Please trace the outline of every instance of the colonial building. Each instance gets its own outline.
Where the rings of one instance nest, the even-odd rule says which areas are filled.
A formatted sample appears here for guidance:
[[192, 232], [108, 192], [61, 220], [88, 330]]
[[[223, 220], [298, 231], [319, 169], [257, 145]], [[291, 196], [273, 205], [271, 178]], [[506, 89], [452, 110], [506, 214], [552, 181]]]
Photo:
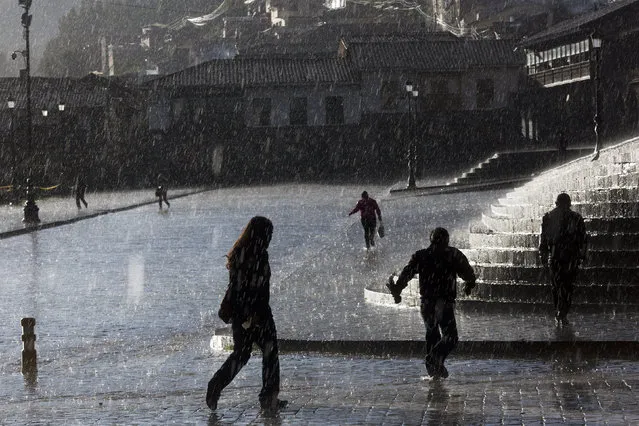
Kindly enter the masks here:
[[[520, 83], [523, 56], [506, 41], [463, 41], [445, 32], [420, 35], [376, 36], [363, 39], [343, 40], [334, 56], [296, 57], [237, 57], [231, 60], [212, 61], [153, 81], [148, 87], [151, 94], [150, 123], [159, 145], [169, 152], [165, 157], [185, 166], [177, 175], [201, 174], [192, 179], [213, 178], [237, 180], [315, 178], [391, 178], [404, 176], [409, 141], [417, 140], [418, 174], [449, 172], [498, 149], [518, 146], [519, 116], [513, 102]], [[419, 96], [410, 101], [406, 98], [405, 81], [411, 81]], [[411, 115], [408, 102], [413, 102]]]
[[[340, 56], [349, 59], [358, 71], [362, 89], [362, 109], [363, 125], [375, 129], [400, 145], [395, 149], [403, 149], [400, 144], [409, 140], [408, 131], [416, 139], [418, 172], [425, 173], [448, 171], [453, 167], [499, 149], [516, 149], [521, 141], [518, 135], [518, 107], [515, 102], [522, 80], [523, 55], [514, 49], [513, 43], [505, 40], [471, 40], [454, 38], [448, 33], [425, 33], [420, 36], [370, 37], [349, 40], [345, 38], [340, 45]], [[407, 81], [413, 86], [413, 93], [406, 93]], [[465, 152], [466, 159], [458, 158], [460, 152]]]
[[2, 143], [0, 154], [1, 186], [15, 179], [20, 184], [29, 173], [40, 186], [61, 184], [63, 188], [70, 188], [78, 173], [86, 173], [90, 178], [92, 187], [110, 187], [135, 184], [134, 172], [139, 173], [140, 168], [136, 161], [144, 162], [146, 141], [138, 131], [146, 124], [136, 121], [145, 118], [139, 114], [142, 104], [134, 92], [110, 79], [90, 75], [81, 79], [31, 77], [31, 123], [30, 127], [25, 78], [0, 78], [0, 98], [4, 100], [0, 107], [0, 136]]
[[149, 86], [152, 101], [151, 130], [156, 132], [158, 143], [167, 149], [166, 158], [181, 168], [172, 170], [174, 175], [197, 180], [221, 179], [247, 182], [263, 179], [289, 179], [328, 176], [333, 170], [341, 168], [343, 157], [332, 148], [350, 143], [347, 139], [359, 121], [359, 85], [348, 62], [340, 58], [309, 59], [274, 58], [269, 59], [237, 59], [212, 61], [154, 81]]
[[597, 139], [612, 139], [636, 132], [638, 124], [639, 66], [639, 0], [620, 0], [600, 9], [563, 22], [523, 40], [521, 46], [525, 49], [527, 74], [536, 83], [526, 97], [526, 116], [522, 124], [522, 132], [530, 139], [545, 143], [554, 143], [558, 135], [566, 140], [556, 142], [572, 144], [596, 143]]

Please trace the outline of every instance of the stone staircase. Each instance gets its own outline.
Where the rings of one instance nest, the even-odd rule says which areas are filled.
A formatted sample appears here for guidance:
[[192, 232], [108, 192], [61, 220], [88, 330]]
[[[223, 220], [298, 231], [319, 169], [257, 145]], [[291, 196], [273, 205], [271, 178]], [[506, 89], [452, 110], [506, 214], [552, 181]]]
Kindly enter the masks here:
[[574, 297], [574, 304], [606, 304], [639, 305], [639, 166], [639, 137], [602, 150], [598, 161], [592, 161], [590, 156], [577, 159], [540, 174], [532, 180], [509, 193], [490, 208], [490, 212], [483, 215], [480, 222], [471, 225], [469, 241], [470, 248], [464, 251], [474, 266], [478, 279], [478, 286], [472, 298], [488, 301], [551, 303], [550, 292], [543, 269], [539, 264], [537, 249], [542, 215], [553, 208], [557, 193], [566, 192], [572, 197], [572, 208], [584, 216], [589, 240], [589, 254], [577, 279]]
[[519, 181], [524, 182], [529, 180], [542, 171], [565, 161], [569, 161], [592, 152], [592, 148], [571, 148], [566, 151], [564, 160], [559, 157], [557, 150], [541, 149], [506, 152], [499, 152], [475, 166], [450, 182], [446, 185], [483, 185], [491, 183], [498, 183], [504, 181]]

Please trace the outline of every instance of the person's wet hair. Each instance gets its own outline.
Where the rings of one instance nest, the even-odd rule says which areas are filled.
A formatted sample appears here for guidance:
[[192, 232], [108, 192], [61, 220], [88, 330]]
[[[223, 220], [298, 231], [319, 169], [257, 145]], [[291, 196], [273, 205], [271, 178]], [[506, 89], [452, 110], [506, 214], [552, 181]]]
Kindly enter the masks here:
[[268, 248], [273, 232], [273, 224], [268, 218], [261, 216], [254, 216], [248, 223], [235, 243], [227, 255], [227, 268], [229, 268], [239, 261], [242, 262], [239, 258], [242, 251], [249, 252], [259, 252], [264, 251]]
[[438, 228], [433, 229], [430, 235], [430, 240], [431, 244], [436, 245], [434, 246], [444, 247], [448, 246], [449, 240], [449, 234], [447, 230], [441, 227], [436, 227]]
[[363, 191], [361, 195], [362, 198], [366, 199], [368, 198], [368, 194], [367, 191]]
[[560, 193], [557, 197], [555, 202], [556, 206], [565, 207], [570, 207], [571, 205], [571, 200], [570, 196], [566, 193]]

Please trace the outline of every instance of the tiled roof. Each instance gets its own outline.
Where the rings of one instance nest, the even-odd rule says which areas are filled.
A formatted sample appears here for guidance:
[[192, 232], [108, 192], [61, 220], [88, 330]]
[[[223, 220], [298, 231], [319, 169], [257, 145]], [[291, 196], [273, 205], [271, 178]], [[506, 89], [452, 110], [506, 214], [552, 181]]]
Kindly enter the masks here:
[[215, 60], [183, 70], [173, 74], [156, 79], [150, 82], [151, 87], [173, 87], [196, 86], [231, 87], [237, 87], [269, 85], [300, 85], [322, 83], [350, 83], [357, 82], [348, 61], [338, 58], [297, 59], [289, 58], [239, 58], [224, 60]]
[[549, 41], [567, 36], [584, 32], [590, 32], [592, 24], [594, 24], [600, 19], [616, 12], [622, 13], [621, 10], [632, 5], [639, 5], [639, 0], [619, 0], [611, 4], [598, 10], [580, 15], [557, 24], [547, 29], [522, 40], [521, 46], [532, 46], [536, 44], [542, 44]]
[[451, 41], [420, 39], [408, 40], [373, 41], [361, 40], [345, 41], [347, 48], [347, 56], [351, 58], [355, 67], [362, 70], [381, 69], [411, 69], [436, 72], [455, 71], [462, 71], [470, 68], [487, 67], [499, 67], [503, 66], [516, 67], [524, 65], [524, 57], [522, 51], [514, 49], [514, 42], [507, 40], [471, 40], [463, 39]]
[[399, 29], [396, 24], [325, 24], [312, 27], [295, 28], [291, 27], [273, 27], [263, 33], [264, 37], [260, 40], [238, 41], [239, 54], [245, 57], [266, 57], [270, 55], [288, 55], [314, 57], [320, 55], [337, 55], [340, 39], [378, 41], [419, 40], [423, 39], [434, 40], [454, 40], [458, 38], [449, 32], [436, 32], [413, 29], [409, 28]]
[[[31, 105], [33, 110], [39, 110], [43, 108], [51, 109], [56, 108], [61, 101], [65, 103], [67, 108], [92, 108], [104, 106], [107, 101], [109, 91], [105, 88], [76, 79], [31, 77]], [[10, 97], [16, 100], [16, 108], [21, 109], [26, 108], [26, 80], [18, 78], [0, 78], [0, 109], [7, 108], [6, 102]]]

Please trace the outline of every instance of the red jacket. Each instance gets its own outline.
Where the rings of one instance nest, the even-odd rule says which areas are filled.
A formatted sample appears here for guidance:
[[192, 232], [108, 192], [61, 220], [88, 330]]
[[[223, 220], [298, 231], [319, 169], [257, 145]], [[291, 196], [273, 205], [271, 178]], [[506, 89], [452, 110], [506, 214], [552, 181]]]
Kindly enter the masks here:
[[369, 197], [368, 199], [360, 199], [353, 210], [349, 214], [349, 216], [359, 211], [361, 212], [361, 218], [369, 220], [376, 220], [376, 213], [381, 221], [381, 211], [375, 199]]

